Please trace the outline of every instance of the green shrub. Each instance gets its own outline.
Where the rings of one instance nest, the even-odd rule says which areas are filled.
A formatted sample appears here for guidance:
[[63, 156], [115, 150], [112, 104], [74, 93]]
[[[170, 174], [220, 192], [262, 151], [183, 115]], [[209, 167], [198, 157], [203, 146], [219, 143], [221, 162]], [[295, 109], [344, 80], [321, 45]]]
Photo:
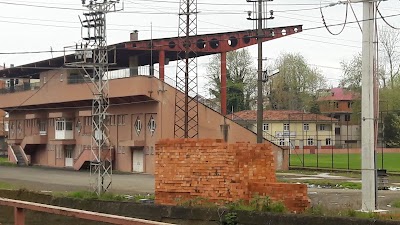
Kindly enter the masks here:
[[237, 225], [238, 223], [237, 214], [233, 212], [228, 212], [230, 213], [227, 213], [224, 217], [223, 225]]

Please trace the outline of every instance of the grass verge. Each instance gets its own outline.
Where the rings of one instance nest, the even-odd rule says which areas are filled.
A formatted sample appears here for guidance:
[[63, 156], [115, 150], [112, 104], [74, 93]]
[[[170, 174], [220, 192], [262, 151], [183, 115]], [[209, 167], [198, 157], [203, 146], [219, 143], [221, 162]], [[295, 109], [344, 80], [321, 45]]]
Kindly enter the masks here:
[[15, 186], [9, 183], [4, 182], [0, 181], [0, 189], [15, 189]]
[[0, 166], [17, 166], [17, 165], [8, 161], [8, 158], [2, 157], [0, 157]]
[[282, 182], [296, 183], [298, 182], [310, 185], [313, 185], [325, 188], [340, 189], [361, 189], [361, 183], [350, 182], [346, 182], [331, 180], [307, 180], [295, 181], [289, 180], [291, 181], [286, 180], [282, 180]]
[[134, 196], [128, 195], [120, 195], [112, 193], [105, 193], [99, 196], [96, 193], [87, 191], [78, 191], [74, 192], [60, 193], [54, 194], [54, 196], [59, 197], [66, 197], [79, 199], [92, 200], [113, 201], [124, 201], [135, 202], [139, 202], [143, 199], [152, 200], [154, 200], [154, 195], [132, 195]]

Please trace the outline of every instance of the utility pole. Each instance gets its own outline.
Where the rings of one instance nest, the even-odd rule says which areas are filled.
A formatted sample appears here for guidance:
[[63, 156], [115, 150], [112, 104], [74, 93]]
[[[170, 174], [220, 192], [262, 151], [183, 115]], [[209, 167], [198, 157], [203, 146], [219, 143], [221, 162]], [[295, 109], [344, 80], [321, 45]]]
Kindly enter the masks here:
[[362, 121], [361, 125], [362, 129], [362, 211], [371, 212], [375, 211], [377, 208], [376, 194], [377, 190], [376, 185], [376, 176], [375, 149], [376, 145], [375, 126], [375, 104], [376, 104], [374, 96], [374, 74], [375, 62], [374, 58], [376, 52], [374, 47], [375, 33], [375, 1], [365, 0], [363, 2], [363, 27], [362, 50]]
[[252, 20], [256, 21], [257, 34], [258, 54], [258, 68], [257, 91], [257, 143], [263, 143], [264, 136], [263, 133], [263, 85], [264, 81], [263, 76], [264, 71], [263, 70], [263, 52], [262, 54], [263, 46], [262, 47], [264, 35], [263, 28], [266, 28], [266, 21], [274, 18], [272, 9], [270, 12], [270, 17], [266, 17], [265, 14], [268, 12], [263, 12], [263, 8], [267, 9], [267, 2], [272, 0], [247, 0], [247, 2], [253, 2], [254, 6], [253, 7], [254, 11], [252, 13], [257, 15], [255, 17], [251, 17], [251, 13], [250, 11], [248, 20]]
[[82, 5], [88, 9], [88, 12], [83, 13], [84, 17], [81, 21], [82, 27], [82, 38], [83, 42], [79, 45], [74, 46], [75, 50], [75, 57], [71, 63], [65, 55], [64, 60], [65, 65], [76, 68], [80, 68], [86, 73], [85, 76], [89, 77], [94, 87], [94, 97], [92, 103], [92, 133], [91, 146], [92, 158], [90, 162], [90, 183], [95, 193], [99, 195], [105, 192], [111, 187], [112, 179], [112, 153], [106, 121], [108, 117], [107, 114], [109, 106], [109, 84], [108, 69], [110, 64], [115, 64], [116, 62], [110, 62], [108, 55], [110, 50], [107, 45], [106, 24], [106, 14], [110, 12], [117, 12], [116, 5], [121, 1], [117, 0], [106, 0], [90, 1], [86, 4], [86, 0], [82, 0]]

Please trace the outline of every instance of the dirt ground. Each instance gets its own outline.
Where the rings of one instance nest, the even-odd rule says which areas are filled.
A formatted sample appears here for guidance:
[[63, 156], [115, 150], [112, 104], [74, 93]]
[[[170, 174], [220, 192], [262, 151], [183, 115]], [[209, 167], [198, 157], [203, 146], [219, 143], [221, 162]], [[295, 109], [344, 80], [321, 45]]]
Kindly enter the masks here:
[[[90, 177], [88, 171], [73, 171], [43, 168], [23, 167], [4, 167], [0, 166], [0, 187], [2, 182], [11, 184], [17, 188], [25, 188], [30, 190], [46, 192], [54, 192], [77, 191], [88, 190]], [[323, 188], [315, 185], [309, 187], [308, 192], [313, 206], [320, 206], [331, 209], [361, 209], [361, 190]], [[113, 174], [113, 181], [112, 192], [120, 194], [137, 194], [154, 193], [154, 178], [152, 175], [138, 174]], [[349, 174], [348, 176], [340, 174], [316, 173], [305, 174], [298, 171], [287, 173], [278, 173], [277, 176], [280, 181], [300, 183], [307, 182], [312, 182], [313, 180], [339, 182], [345, 181], [348, 182], [360, 182], [360, 175]], [[379, 209], [400, 212], [400, 210], [390, 206], [395, 201], [400, 200], [400, 190], [396, 191], [391, 191], [378, 191], [378, 201]], [[390, 186], [400, 186], [399, 177], [389, 177]]]

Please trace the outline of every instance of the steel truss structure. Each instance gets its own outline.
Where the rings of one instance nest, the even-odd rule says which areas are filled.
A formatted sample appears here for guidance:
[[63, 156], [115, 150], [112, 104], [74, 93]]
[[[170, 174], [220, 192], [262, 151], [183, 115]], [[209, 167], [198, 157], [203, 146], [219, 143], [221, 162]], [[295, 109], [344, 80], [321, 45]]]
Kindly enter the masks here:
[[107, 113], [109, 106], [109, 86], [108, 71], [109, 65], [115, 63], [115, 57], [113, 62], [109, 62], [109, 55], [110, 51], [107, 45], [106, 22], [106, 13], [119, 11], [116, 7], [120, 2], [119, 0], [111, 1], [113, 0], [94, 1], [90, 0], [87, 4], [85, 0], [82, 1], [83, 6], [89, 9], [83, 14], [84, 18], [80, 18], [82, 27], [82, 43], [75, 46], [75, 62], [65, 62], [66, 65], [81, 68], [84, 72], [84, 76], [90, 78], [94, 88], [92, 89], [94, 97], [92, 104], [92, 136], [91, 145], [92, 157], [90, 163], [90, 184], [94, 192], [99, 195], [105, 192], [111, 187], [112, 179], [112, 151], [109, 139], [109, 131], [107, 127]]
[[198, 137], [198, 100], [197, 102], [198, 88], [197, 61], [196, 53], [192, 47], [193, 47], [189, 37], [197, 35], [197, 0], [180, 0], [178, 37], [179, 42], [184, 44], [179, 44], [180, 48], [178, 54], [176, 80], [176, 86], [177, 90], [175, 98], [175, 121], [174, 134], [176, 138], [194, 138]]

